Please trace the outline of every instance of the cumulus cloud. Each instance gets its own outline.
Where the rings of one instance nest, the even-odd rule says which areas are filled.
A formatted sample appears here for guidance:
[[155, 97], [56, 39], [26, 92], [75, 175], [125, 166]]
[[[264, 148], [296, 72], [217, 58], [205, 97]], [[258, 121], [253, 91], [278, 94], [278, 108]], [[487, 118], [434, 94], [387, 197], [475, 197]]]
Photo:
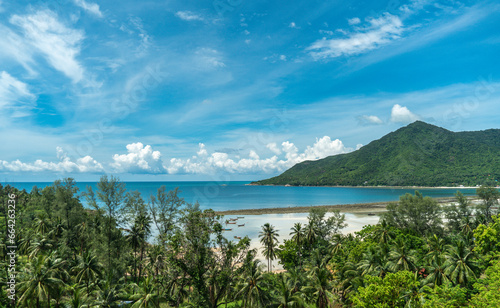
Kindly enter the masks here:
[[403, 123], [405, 124], [413, 122], [419, 119], [419, 117], [410, 111], [407, 107], [401, 106], [399, 104], [395, 104], [392, 109], [391, 114], [391, 121], [397, 123]]
[[298, 29], [298, 28], [295, 22], [291, 22], [289, 25], [290, 28], [293, 28]]
[[18, 160], [10, 162], [0, 160], [0, 171], [27, 172], [39, 172], [43, 171], [54, 172], [105, 172], [148, 174], [174, 174], [178, 173], [193, 174], [213, 174], [218, 172], [229, 173], [263, 173], [282, 172], [296, 164], [306, 160], [317, 160], [328, 156], [352, 151], [352, 148], [348, 148], [338, 139], [333, 140], [327, 136], [317, 139], [313, 145], [309, 145], [301, 152], [293, 142], [288, 141], [282, 142], [280, 146], [275, 143], [271, 143], [266, 146], [275, 154], [270, 157], [261, 157], [254, 148], [242, 155], [231, 154], [218, 151], [210, 153], [206, 148], [205, 144], [199, 143], [196, 154], [187, 159], [173, 158], [163, 162], [161, 152], [154, 149], [149, 145], [145, 145], [140, 142], [127, 144], [127, 154], [116, 154], [112, 156], [112, 162], [105, 167], [88, 155], [73, 162], [62, 148], [57, 147], [57, 156], [58, 162], [45, 162], [39, 159], [33, 163], [24, 163]]
[[128, 153], [126, 154], [117, 154], [113, 155], [113, 163], [111, 163], [111, 167], [117, 172], [144, 173], [163, 173], [165, 170], [162, 163], [161, 154], [159, 151], [154, 151], [150, 145], [144, 146], [141, 142], [129, 144], [126, 146]]
[[84, 37], [83, 32], [75, 29], [69, 28], [57, 20], [57, 16], [50, 10], [44, 10], [28, 15], [13, 15], [10, 19], [11, 23], [21, 28], [24, 34], [26, 41], [44, 55], [48, 62], [57, 70], [64, 74], [75, 82], [79, 82], [83, 78], [84, 70], [76, 58], [80, 51], [80, 45]]
[[349, 56], [363, 53], [377, 48], [394, 40], [398, 39], [405, 29], [401, 20], [398, 16], [387, 13], [378, 18], [373, 18], [367, 19], [368, 25], [365, 27], [357, 27], [354, 32], [350, 33], [346, 32], [347, 38], [342, 38], [328, 39], [324, 38], [315, 42], [307, 48], [313, 58], [318, 59], [335, 58], [344, 55]]
[[204, 19], [203, 17], [190, 11], [177, 11], [175, 15], [179, 18], [186, 21], [203, 21]]
[[74, 2], [76, 5], [100, 18], [103, 17], [103, 14], [101, 13], [99, 5], [95, 3], [87, 2], [84, 0], [74, 0]]
[[281, 150], [278, 147], [276, 143], [270, 143], [265, 146], [274, 153], [274, 154], [279, 155], [281, 154]]
[[[307, 160], [317, 160], [328, 156], [352, 151], [353, 149], [345, 147], [343, 143], [338, 139], [332, 140], [327, 136], [320, 138], [311, 146], [307, 146], [301, 154], [295, 144], [289, 141], [281, 142], [281, 150], [276, 143], [270, 143], [266, 147], [276, 155], [262, 159], [254, 150], [250, 150], [247, 157], [232, 156], [228, 153], [216, 152], [210, 154], [206, 153], [204, 145], [199, 148], [198, 155], [203, 150], [203, 156], [199, 155], [188, 159], [171, 158], [169, 165], [164, 166], [168, 173], [185, 173], [204, 174], [218, 172], [241, 173], [264, 172], [268, 173], [275, 172], [281, 172], [300, 162]], [[284, 157], [279, 158], [279, 156], [284, 154]]]
[[0, 160], [0, 171], [21, 172], [52, 172], [63, 173], [76, 172], [85, 173], [100, 172], [104, 171], [103, 166], [90, 156], [87, 156], [77, 159], [74, 163], [66, 154], [61, 147], [57, 147], [57, 157], [60, 162], [45, 162], [41, 160], [37, 160], [32, 163], [25, 163], [18, 160], [10, 162], [2, 160]]

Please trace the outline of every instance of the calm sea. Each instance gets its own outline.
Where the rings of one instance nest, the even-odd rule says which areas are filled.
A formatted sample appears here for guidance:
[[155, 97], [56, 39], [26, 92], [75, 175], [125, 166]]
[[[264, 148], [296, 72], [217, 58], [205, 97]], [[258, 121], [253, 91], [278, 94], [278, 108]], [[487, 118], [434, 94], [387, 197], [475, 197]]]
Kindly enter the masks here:
[[[163, 185], [169, 190], [180, 188], [180, 196], [190, 203], [199, 202], [202, 208], [211, 208], [215, 210], [286, 207], [316, 205], [332, 205], [390, 201], [397, 201], [402, 194], [409, 193], [414, 193], [414, 189], [392, 188], [364, 188], [342, 187], [295, 187], [273, 186], [249, 186], [247, 182], [228, 182], [224, 183], [212, 182], [125, 182], [128, 191], [139, 191], [145, 200], [149, 200], [150, 195], [156, 194], [157, 189]], [[437, 197], [452, 197], [456, 192], [458, 188], [448, 189], [434, 188], [436, 189], [419, 189], [424, 196]], [[29, 192], [35, 186], [42, 188], [52, 184], [47, 182], [15, 182], [1, 184], [4, 185], [8, 184], [19, 189], [25, 189]], [[76, 182], [80, 192], [85, 191], [88, 185], [96, 190], [96, 182]], [[459, 189], [466, 195], [475, 195], [475, 189]], [[82, 202], [86, 201], [81, 197]]]

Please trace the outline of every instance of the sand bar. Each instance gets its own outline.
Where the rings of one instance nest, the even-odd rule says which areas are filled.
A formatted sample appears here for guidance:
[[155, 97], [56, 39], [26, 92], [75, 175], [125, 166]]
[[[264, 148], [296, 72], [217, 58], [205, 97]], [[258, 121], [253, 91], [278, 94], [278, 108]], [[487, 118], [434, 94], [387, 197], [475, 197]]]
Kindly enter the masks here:
[[[223, 215], [252, 215], [275, 214], [300, 213], [305, 213], [309, 212], [311, 208], [323, 208], [329, 211], [336, 210], [347, 213], [372, 213], [385, 211], [387, 204], [397, 202], [396, 200], [392, 202], [380, 202], [366, 203], [352, 204], [330, 205], [308, 206], [286, 207], [269, 208], [249, 209], [243, 209], [220, 211], [216, 211], [216, 214]], [[455, 202], [457, 198], [451, 197], [446, 197], [442, 198], [434, 198], [437, 202], [442, 204], [445, 203]]]

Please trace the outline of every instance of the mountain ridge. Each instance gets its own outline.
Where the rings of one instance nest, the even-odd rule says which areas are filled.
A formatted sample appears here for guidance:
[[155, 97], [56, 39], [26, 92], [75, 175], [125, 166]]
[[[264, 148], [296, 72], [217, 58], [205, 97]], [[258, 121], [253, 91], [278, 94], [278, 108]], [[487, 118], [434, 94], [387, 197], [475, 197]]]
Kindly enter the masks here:
[[453, 132], [437, 126], [420, 121], [416, 121], [373, 141], [357, 150], [352, 152], [330, 156], [316, 161], [305, 161], [297, 164], [280, 175], [272, 178], [254, 182], [251, 184], [260, 185], [328, 186], [461, 186], [472, 186], [484, 184], [495, 184], [500, 178], [500, 129], [491, 129], [480, 131]]

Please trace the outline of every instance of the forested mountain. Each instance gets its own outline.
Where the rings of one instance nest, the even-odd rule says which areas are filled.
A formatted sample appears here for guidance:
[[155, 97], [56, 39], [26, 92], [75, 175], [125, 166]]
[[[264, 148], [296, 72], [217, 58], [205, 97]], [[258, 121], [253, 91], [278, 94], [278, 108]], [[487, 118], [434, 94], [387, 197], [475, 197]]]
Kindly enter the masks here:
[[420, 121], [416, 121], [364, 146], [358, 150], [350, 153], [331, 156], [315, 161], [307, 161], [297, 164], [280, 175], [266, 180], [257, 181], [253, 184], [268, 185], [293, 185], [376, 186], [380, 185], [389, 186], [474, 186], [488, 183], [494, 185], [500, 177], [500, 129], [470, 132], [454, 132]]

